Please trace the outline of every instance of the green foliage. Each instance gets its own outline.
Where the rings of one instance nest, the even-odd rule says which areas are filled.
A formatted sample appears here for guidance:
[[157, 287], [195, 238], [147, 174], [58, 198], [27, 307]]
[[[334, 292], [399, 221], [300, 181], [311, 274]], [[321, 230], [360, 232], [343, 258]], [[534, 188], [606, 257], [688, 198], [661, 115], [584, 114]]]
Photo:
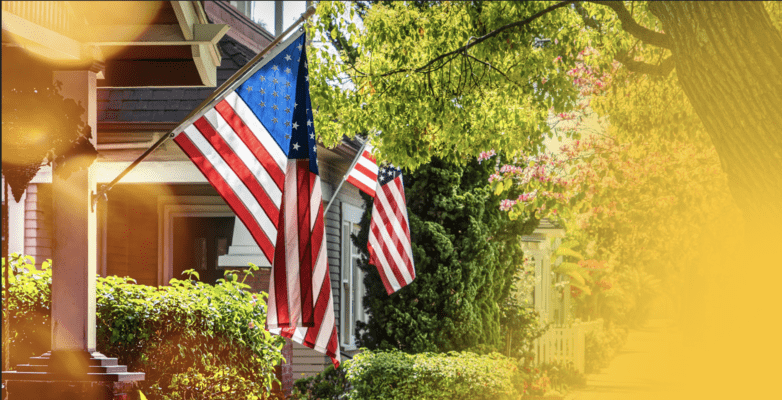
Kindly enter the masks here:
[[550, 378], [551, 387], [561, 393], [562, 393], [572, 388], [581, 387], [586, 385], [586, 376], [582, 373], [578, 371], [572, 361], [568, 361], [564, 362], [560, 361], [554, 361], [540, 365], [539, 369], [544, 372], [546, 376]]
[[592, 373], [599, 372], [600, 369], [608, 366], [610, 362], [615, 356], [617, 352], [625, 343], [627, 339], [628, 329], [620, 327], [608, 322], [602, 330], [587, 333], [585, 339], [585, 373]]
[[[518, 236], [532, 231], [537, 221], [511, 221], [499, 209], [499, 202], [485, 182], [492, 167], [475, 161], [463, 167], [436, 160], [404, 176], [416, 277], [412, 283], [390, 296], [386, 293], [375, 266], [365, 262], [359, 266], [366, 272], [364, 305], [370, 316], [368, 324], [358, 323], [357, 335], [363, 347], [375, 349], [398, 349], [411, 353], [430, 351], [459, 351], [483, 345], [494, 351], [501, 347], [500, 306], [508, 296], [516, 272], [523, 257], [518, 240]], [[362, 230], [353, 243], [368, 257], [366, 252], [372, 203], [367, 197], [367, 207], [361, 224]]]
[[542, 336], [548, 328], [548, 325], [541, 325], [539, 314], [530, 307], [526, 307], [519, 302], [514, 297], [509, 297], [505, 302], [501, 310], [500, 324], [506, 333], [503, 338], [506, 355], [520, 360], [523, 366], [527, 366], [531, 365], [535, 355], [533, 348], [534, 340]]
[[[281, 348], [284, 342], [280, 336], [271, 336], [262, 326], [265, 320], [265, 294], [253, 294], [246, 290], [250, 287], [232, 276], [213, 285], [190, 280], [172, 280], [171, 285], [158, 288], [135, 284], [132, 279], [116, 277], [97, 278], [97, 349], [105, 355], [118, 358], [120, 363], [128, 366], [130, 371], [144, 371], [146, 376], [141, 389], [150, 399], [212, 398], [217, 399], [258, 399], [268, 395], [275, 380], [274, 367], [282, 361]], [[40, 331], [51, 331], [49, 322], [51, 271], [47, 264], [42, 271], [35, 271], [29, 256], [17, 263], [12, 284], [10, 307], [16, 321], [36, 320], [39, 329], [30, 329], [29, 325], [13, 324], [12, 339], [19, 343], [27, 336], [40, 335]], [[24, 356], [37, 355], [48, 349], [48, 341], [43, 347], [33, 348]]]
[[[9, 276], [10, 285], [9, 289], [10, 295], [7, 303], [10, 316], [10, 342], [11, 366], [26, 363], [31, 356], [37, 356], [49, 349], [51, 342], [51, 330], [49, 321], [51, 310], [51, 261], [42, 262], [40, 270], [36, 269], [33, 257], [29, 256], [21, 256], [15, 253], [10, 256], [11, 270]], [[3, 260], [2, 283], [5, 288], [5, 260]], [[2, 289], [2, 301], [6, 305], [5, 291]]]
[[412, 355], [396, 351], [384, 352], [363, 351], [346, 364], [347, 378], [355, 389], [347, 397], [353, 400], [433, 399], [516, 399], [523, 391], [522, 377], [514, 360], [497, 354], [479, 355], [470, 352], [424, 353]]
[[[523, 27], [508, 29], [466, 50], [440, 57], [510, 23], [521, 21], [555, 4], [550, 2], [376, 2], [368, 8], [363, 4], [346, 5], [340, 2], [319, 2], [318, 18], [311, 28], [312, 37], [334, 42], [339, 54], [318, 51], [311, 62], [311, 88], [314, 102], [319, 108], [315, 121], [320, 136], [327, 145], [336, 144], [343, 134], [352, 136], [360, 132], [377, 133], [374, 139], [380, 159], [413, 169], [425, 164], [434, 156], [457, 162], [477, 157], [480, 152], [492, 149], [510, 154], [535, 153], [543, 149], [543, 138], [554, 134], [547, 123], [550, 110], [559, 113], [574, 105], [579, 94], [567, 72], [572, 68], [580, 50], [590, 44], [605, 50], [603, 55], [590, 57], [590, 64], [609, 64], [614, 51], [630, 44], [629, 36], [619, 29], [619, 22], [605, 7], [592, 4], [562, 7], [538, 18]], [[578, 8], [602, 23], [601, 30], [582, 29], [583, 22]]]
[[295, 400], [338, 399], [342, 398], [345, 394], [353, 389], [346, 377], [345, 363], [343, 362], [340, 367], [335, 369], [332, 365], [328, 365], [324, 371], [314, 376], [297, 380], [295, 383], [291, 399]]

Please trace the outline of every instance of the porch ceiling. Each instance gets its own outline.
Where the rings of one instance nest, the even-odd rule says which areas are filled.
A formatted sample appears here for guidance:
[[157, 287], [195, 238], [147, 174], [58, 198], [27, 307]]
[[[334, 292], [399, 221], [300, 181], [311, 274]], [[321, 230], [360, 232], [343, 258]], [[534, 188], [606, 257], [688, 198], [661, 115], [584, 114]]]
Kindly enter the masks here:
[[228, 29], [227, 25], [209, 24], [201, 2], [182, 1], [108, 2], [12, 2], [2, 2], [2, 37], [4, 49], [9, 46], [21, 47], [54, 69], [80, 69], [89, 68], [99, 71], [98, 87], [216, 87], [216, 68], [222, 60], [216, 44]]

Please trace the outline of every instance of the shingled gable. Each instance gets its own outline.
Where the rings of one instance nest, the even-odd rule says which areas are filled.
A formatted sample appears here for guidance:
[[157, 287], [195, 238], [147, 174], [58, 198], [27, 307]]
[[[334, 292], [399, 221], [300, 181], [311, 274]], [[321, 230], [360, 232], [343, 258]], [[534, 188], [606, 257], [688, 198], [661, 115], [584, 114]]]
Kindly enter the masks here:
[[[98, 144], [137, 141], [130, 138], [126, 141], [119, 137], [113, 136], [112, 132], [124, 132], [133, 131], [142, 132], [163, 131], [172, 129], [217, 88], [99, 88], [97, 92]], [[247, 18], [225, 2], [205, 2], [204, 6], [209, 22], [231, 25], [231, 30], [217, 43], [221, 54], [221, 65], [217, 67], [217, 83], [218, 87], [256, 55], [263, 48], [273, 40], [273, 35]]]

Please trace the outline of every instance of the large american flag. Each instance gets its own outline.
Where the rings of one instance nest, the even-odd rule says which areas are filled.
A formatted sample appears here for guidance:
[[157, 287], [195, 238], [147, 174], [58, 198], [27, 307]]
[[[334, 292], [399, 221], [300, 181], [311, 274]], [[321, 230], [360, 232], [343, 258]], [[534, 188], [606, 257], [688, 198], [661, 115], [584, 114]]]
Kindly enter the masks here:
[[175, 141], [194, 162], [246, 226], [272, 266], [267, 319], [267, 329], [330, 356], [335, 366], [339, 364], [339, 353], [330, 280], [326, 255], [321, 185], [318, 173], [315, 138], [310, 100], [304, 35], [300, 34], [287, 40], [252, 68], [248, 78], [237, 82], [227, 94], [175, 137]]
[[415, 274], [411, 244], [411, 239], [401, 170], [392, 166], [385, 166], [379, 171], [371, 218], [368, 246], [370, 258], [370, 263], [377, 267], [384, 285], [389, 295], [393, 293], [410, 283], [415, 278]]
[[347, 181], [374, 198], [377, 181], [378, 167], [375, 159], [372, 155], [373, 146], [368, 142], [352, 170], [348, 173]]

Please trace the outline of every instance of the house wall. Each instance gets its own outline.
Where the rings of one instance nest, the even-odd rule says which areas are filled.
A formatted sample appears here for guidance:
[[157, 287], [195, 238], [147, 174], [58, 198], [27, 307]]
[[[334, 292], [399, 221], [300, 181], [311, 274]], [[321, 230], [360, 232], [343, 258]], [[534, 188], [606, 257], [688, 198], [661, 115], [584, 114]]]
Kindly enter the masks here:
[[40, 266], [42, 262], [52, 258], [52, 197], [51, 184], [30, 184], [27, 190], [25, 210], [24, 254], [35, 257], [36, 265]]

